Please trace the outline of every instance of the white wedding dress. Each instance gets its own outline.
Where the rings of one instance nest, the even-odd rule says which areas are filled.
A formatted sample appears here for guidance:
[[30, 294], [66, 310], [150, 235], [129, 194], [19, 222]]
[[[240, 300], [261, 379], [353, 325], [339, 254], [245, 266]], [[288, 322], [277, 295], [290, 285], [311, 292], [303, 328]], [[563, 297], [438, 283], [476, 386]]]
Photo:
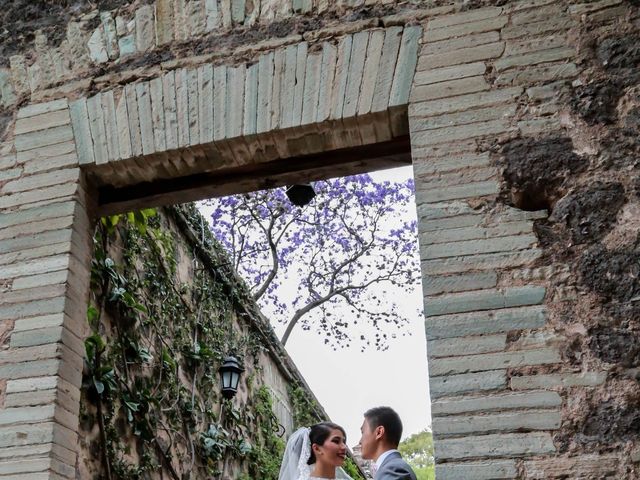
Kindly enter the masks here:
[[[279, 476], [279, 480], [330, 480], [317, 477], [311, 477], [312, 466], [306, 464], [311, 452], [311, 445], [309, 437], [309, 428], [303, 427], [292, 434], [287, 443], [283, 458]], [[354, 480], [341, 468], [337, 468], [335, 480]]]

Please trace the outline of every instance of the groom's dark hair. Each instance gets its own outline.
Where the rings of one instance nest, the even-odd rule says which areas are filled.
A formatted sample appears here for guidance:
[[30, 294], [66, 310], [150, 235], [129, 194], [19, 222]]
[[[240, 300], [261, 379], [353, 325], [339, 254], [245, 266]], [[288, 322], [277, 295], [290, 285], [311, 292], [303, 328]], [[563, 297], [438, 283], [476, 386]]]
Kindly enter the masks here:
[[385, 430], [385, 437], [387, 442], [396, 447], [399, 445], [402, 435], [403, 427], [402, 422], [399, 416], [392, 408], [383, 406], [372, 408], [365, 412], [364, 416], [368, 423], [371, 430], [373, 430], [379, 426], [383, 426]]
[[[323, 445], [333, 430], [337, 430], [341, 431], [345, 438], [346, 443], [346, 434], [344, 428], [332, 422], [321, 422], [310, 427], [309, 437], [311, 445], [315, 444], [319, 445]], [[315, 455], [312, 448], [307, 464], [310, 465], [314, 464], [316, 461]]]

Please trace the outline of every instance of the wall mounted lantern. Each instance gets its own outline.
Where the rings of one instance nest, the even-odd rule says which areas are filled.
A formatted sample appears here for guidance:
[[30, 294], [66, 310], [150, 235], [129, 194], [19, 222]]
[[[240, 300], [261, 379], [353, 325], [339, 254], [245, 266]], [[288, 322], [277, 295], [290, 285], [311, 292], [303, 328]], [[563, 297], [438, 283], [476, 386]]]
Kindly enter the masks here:
[[288, 187], [285, 192], [290, 201], [295, 205], [299, 207], [303, 207], [309, 203], [316, 195], [316, 194], [311, 184], [297, 184]]
[[221, 384], [221, 388], [222, 394], [225, 399], [231, 399], [236, 395], [239, 382], [240, 376], [244, 369], [235, 357], [231, 356], [225, 357], [222, 365], [219, 369]]

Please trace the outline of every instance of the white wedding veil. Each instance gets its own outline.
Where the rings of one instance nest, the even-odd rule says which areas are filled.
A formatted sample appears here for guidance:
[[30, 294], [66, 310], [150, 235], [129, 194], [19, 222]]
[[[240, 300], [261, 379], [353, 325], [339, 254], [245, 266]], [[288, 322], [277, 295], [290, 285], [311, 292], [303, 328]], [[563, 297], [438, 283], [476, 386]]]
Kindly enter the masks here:
[[[279, 476], [279, 480], [308, 480], [311, 475], [312, 465], [306, 465], [311, 453], [311, 444], [309, 436], [310, 429], [306, 427], [302, 427], [293, 433], [289, 438], [284, 453]], [[336, 470], [336, 479], [353, 480], [341, 467]]]

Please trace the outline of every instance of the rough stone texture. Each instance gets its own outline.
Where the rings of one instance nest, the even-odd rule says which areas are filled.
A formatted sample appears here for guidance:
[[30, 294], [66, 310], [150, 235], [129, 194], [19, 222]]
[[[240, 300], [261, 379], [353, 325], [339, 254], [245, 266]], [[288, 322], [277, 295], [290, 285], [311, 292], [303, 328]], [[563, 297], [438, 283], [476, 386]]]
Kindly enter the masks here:
[[[346, 2], [270, 0], [253, 1], [65, 2], [15, 2], [0, 15], [0, 128], [0, 206], [6, 225], [0, 227], [0, 281], [11, 290], [0, 307], [3, 329], [16, 331], [15, 340], [5, 334], [0, 374], [7, 382], [3, 408], [22, 408], [21, 402], [48, 402], [46, 392], [29, 399], [24, 390], [37, 376], [78, 383], [83, 354], [71, 337], [60, 338], [61, 350], [37, 342], [58, 335], [61, 319], [79, 329], [86, 307], [79, 297], [88, 255], [77, 250], [94, 189], [73, 178], [78, 167], [100, 186], [117, 186], [212, 172], [240, 165], [376, 142], [411, 133], [425, 285], [426, 330], [432, 349], [434, 413], [441, 418], [458, 417], [455, 438], [436, 440], [437, 478], [588, 478], [637, 478], [638, 394], [638, 262], [640, 219], [640, 130], [638, 1], [563, 2], [552, 0], [453, 2], [402, 2], [391, 0]], [[75, 439], [58, 414], [55, 421], [20, 427], [23, 437], [2, 426], [0, 445], [6, 448], [47, 444], [75, 451]], [[542, 432], [504, 433], [513, 428], [538, 428], [536, 409], [560, 412]], [[41, 213], [72, 199], [82, 199], [82, 208], [45, 220]], [[55, 289], [73, 272], [68, 294], [62, 300]], [[390, 109], [390, 102], [403, 102], [409, 93], [408, 122], [404, 105]], [[421, 43], [408, 43], [422, 26]], [[68, 468], [75, 464], [73, 453], [63, 461]], [[521, 413], [530, 423], [513, 423]]]

